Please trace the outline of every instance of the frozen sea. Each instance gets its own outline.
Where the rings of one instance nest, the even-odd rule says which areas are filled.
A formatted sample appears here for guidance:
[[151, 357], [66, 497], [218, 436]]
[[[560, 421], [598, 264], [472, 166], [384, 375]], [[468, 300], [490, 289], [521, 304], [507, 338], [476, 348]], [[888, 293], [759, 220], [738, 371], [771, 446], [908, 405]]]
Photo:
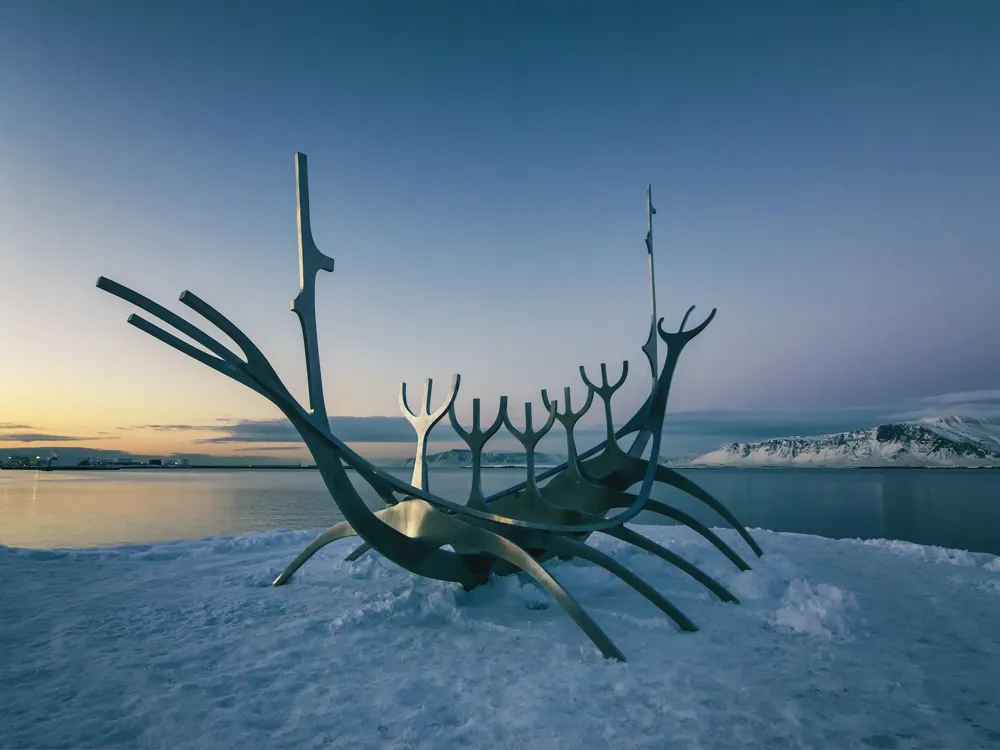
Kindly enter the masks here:
[[[284, 588], [269, 583], [320, 528], [337, 519], [313, 472], [191, 472], [0, 473], [0, 748], [498, 747], [583, 748], [759, 747], [1000, 748], [1000, 563], [991, 534], [973, 526], [997, 525], [998, 472], [902, 472], [838, 472], [839, 480], [814, 472], [787, 472], [698, 472], [692, 475], [721, 496], [751, 526], [792, 526], [798, 533], [754, 530], [766, 554], [742, 574], [703, 539], [680, 527], [636, 525], [635, 529], [693, 561], [733, 591], [742, 603], [725, 605], [666, 562], [604, 536], [590, 541], [655, 586], [698, 624], [697, 633], [681, 633], [660, 611], [607, 572], [577, 560], [546, 566], [597, 620], [630, 660], [624, 664], [604, 660], [577, 627], [530, 582], [510, 576], [467, 593], [453, 585], [416, 578], [376, 555], [344, 563], [356, 541], [344, 540], [324, 549]], [[820, 537], [887, 536], [878, 529], [965, 540], [979, 552], [902, 541]], [[467, 477], [432, 475], [435, 491], [458, 490]], [[518, 473], [498, 470], [487, 478], [493, 488], [509, 483]], [[719, 533], [750, 560], [751, 554], [734, 532]], [[899, 496], [909, 473], [917, 494]]]

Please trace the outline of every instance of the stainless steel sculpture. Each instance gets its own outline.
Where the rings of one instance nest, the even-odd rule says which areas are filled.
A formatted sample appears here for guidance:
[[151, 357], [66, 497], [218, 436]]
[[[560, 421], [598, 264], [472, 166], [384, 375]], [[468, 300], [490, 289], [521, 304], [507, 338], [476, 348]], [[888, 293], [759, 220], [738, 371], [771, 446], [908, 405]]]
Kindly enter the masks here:
[[[205, 352], [135, 313], [127, 319], [130, 324], [264, 396], [282, 411], [302, 437], [345, 520], [324, 531], [273, 582], [284, 584], [317, 550], [342, 537], [357, 536], [365, 542], [348, 557], [354, 560], [371, 548], [412, 573], [459, 584], [469, 589], [487, 582], [491, 574], [527, 573], [555, 600], [607, 657], [625, 660], [620, 651], [575, 600], [541, 564], [552, 558], [582, 558], [611, 572], [659, 608], [683, 630], [694, 631], [697, 627], [661, 594], [616, 561], [585, 542], [592, 533], [606, 534], [641, 548], [681, 569], [725, 602], [738, 601], [728, 590], [691, 563], [625, 525], [644, 510], [686, 525], [704, 537], [742, 571], [749, 567], [742, 557], [709, 528], [681, 510], [649, 498], [654, 481], [674, 486], [706, 504], [734, 527], [757, 556], [763, 553], [749, 533], [718, 500], [687, 478], [657, 462], [670, 383], [682, 349], [711, 323], [715, 310], [698, 327], [684, 330], [693, 308], [688, 309], [677, 332], [666, 332], [657, 317], [653, 262], [651, 193], [647, 187], [647, 236], [652, 312], [649, 334], [643, 348], [653, 378], [648, 398], [622, 428], [614, 430], [610, 400], [628, 376], [628, 361], [616, 383], [610, 384], [605, 363], [597, 386], [581, 366], [580, 373], [587, 392], [582, 409], [572, 411], [570, 387], [565, 387], [563, 409], [542, 390], [542, 401], [548, 413], [541, 428], [534, 429], [530, 403], [525, 405], [525, 429], [512, 426], [505, 396], [489, 429], [481, 429], [479, 399], [474, 399], [472, 429], [463, 429], [454, 410], [461, 380], [457, 374], [444, 404], [431, 412], [431, 379], [427, 379], [418, 413], [408, 407], [405, 382], [400, 393], [400, 406], [417, 433], [417, 455], [410, 484], [372, 465], [331, 432], [323, 395], [314, 301], [317, 272], [334, 270], [334, 260], [318, 251], [311, 234], [306, 157], [296, 153], [300, 279], [300, 291], [291, 305], [302, 325], [310, 406], [308, 410], [294, 399], [264, 355], [238, 327], [203, 300], [186, 290], [179, 300], [219, 329], [237, 345], [242, 356], [179, 316], [129, 288], [101, 276], [96, 286], [142, 309], [204, 347]], [[473, 486], [465, 505], [430, 493], [425, 449], [430, 431], [445, 415], [473, 453]], [[480, 481], [482, 449], [503, 425], [523, 444], [527, 457], [527, 480], [485, 498]], [[568, 460], [564, 464], [535, 475], [534, 446], [557, 420], [566, 432]], [[582, 453], [577, 450], [573, 432], [578, 419], [591, 407], [595, 395], [602, 400], [607, 428], [607, 440]], [[373, 512], [364, 504], [344, 469], [353, 468], [380, 496], [387, 507]], [[668, 347], [661, 369], [657, 345], [660, 338]], [[618, 442], [631, 434], [635, 436], [627, 452]], [[641, 458], [648, 446], [652, 461]]]

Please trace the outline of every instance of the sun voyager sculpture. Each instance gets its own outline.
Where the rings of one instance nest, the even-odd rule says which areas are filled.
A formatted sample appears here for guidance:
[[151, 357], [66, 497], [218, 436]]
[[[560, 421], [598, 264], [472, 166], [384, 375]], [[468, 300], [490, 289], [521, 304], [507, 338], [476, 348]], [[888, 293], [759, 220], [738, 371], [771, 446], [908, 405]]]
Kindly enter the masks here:
[[[750, 568], [741, 556], [709, 528], [684, 511], [649, 497], [655, 482], [677, 488], [707, 505], [732, 526], [758, 558], [763, 552], [749, 533], [725, 506], [690, 479], [658, 463], [664, 418], [672, 377], [684, 347], [710, 325], [715, 309], [700, 325], [684, 330], [694, 306], [687, 311], [677, 331], [667, 332], [656, 314], [652, 235], [653, 209], [647, 187], [647, 246], [652, 306], [650, 329], [643, 348], [653, 382], [645, 402], [618, 431], [613, 427], [611, 400], [628, 375], [627, 360], [617, 381], [610, 383], [604, 363], [598, 385], [579, 367], [586, 394], [581, 408], [572, 410], [570, 386], [565, 388], [563, 408], [543, 390], [541, 395], [547, 414], [542, 427], [534, 428], [530, 403], [525, 404], [525, 428], [519, 431], [511, 422], [504, 396], [490, 427], [482, 428], [479, 399], [472, 399], [472, 426], [466, 430], [455, 416], [461, 376], [455, 375], [447, 399], [434, 411], [431, 406], [432, 380], [426, 379], [419, 408], [411, 409], [403, 382], [399, 405], [417, 433], [417, 455], [409, 484], [370, 463], [332, 433], [323, 395], [315, 309], [315, 284], [318, 271], [334, 271], [334, 260], [318, 250], [311, 233], [306, 156], [296, 153], [300, 290], [291, 305], [301, 324], [307, 369], [309, 409], [297, 402], [267, 359], [242, 330], [204, 300], [185, 290], [179, 300], [225, 334], [240, 349], [241, 355], [183, 318], [129, 288], [102, 276], [96, 286], [138, 307], [204, 348], [197, 347], [135, 313], [127, 322], [190, 357], [248, 387], [273, 403], [292, 423], [312, 455], [325, 484], [345, 519], [320, 534], [273, 582], [282, 585], [321, 548], [340, 538], [358, 536], [363, 542], [347, 559], [356, 559], [371, 549], [414, 574], [461, 584], [467, 591], [488, 581], [491, 576], [522, 572], [532, 577], [576, 623], [606, 657], [625, 661], [622, 653], [600, 627], [542, 564], [549, 560], [579, 558], [606, 569], [658, 607], [684, 631], [696, 631], [696, 625], [669, 600], [613, 558], [586, 543], [592, 533], [608, 535], [658, 556], [691, 576], [724, 602], [738, 602], [732, 593], [693, 564], [625, 525], [643, 511], [656, 514], [697, 531], [742, 571]], [[428, 487], [427, 440], [431, 431], [446, 416], [472, 452], [473, 480], [469, 497], [463, 504], [432, 494]], [[525, 447], [527, 479], [491, 496], [484, 496], [481, 483], [482, 449], [503, 425]], [[573, 426], [592, 405], [596, 394], [604, 406], [607, 439], [587, 451], [577, 451]], [[568, 461], [536, 475], [534, 447], [558, 420], [566, 432]], [[372, 512], [359, 495], [345, 469], [354, 469], [385, 503], [385, 508]], [[659, 339], [667, 345], [663, 363], [658, 360]], [[625, 437], [633, 438], [628, 450], [621, 446]]]

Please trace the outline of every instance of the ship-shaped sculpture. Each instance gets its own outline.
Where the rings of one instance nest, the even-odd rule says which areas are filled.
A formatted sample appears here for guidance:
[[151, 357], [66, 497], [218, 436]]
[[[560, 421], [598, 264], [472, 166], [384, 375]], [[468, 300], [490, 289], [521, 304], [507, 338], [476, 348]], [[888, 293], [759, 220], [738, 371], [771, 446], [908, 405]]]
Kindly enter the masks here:
[[[608, 570], [663, 611], [683, 631], [697, 630], [695, 624], [658, 591], [608, 555], [585, 542], [592, 533], [605, 534], [642, 549], [681, 569], [725, 602], [738, 601], [725, 587], [683, 558], [625, 525], [644, 510], [687, 526], [708, 540], [741, 571], [750, 567], [738, 553], [709, 528], [684, 511], [649, 497], [656, 481], [677, 488], [709, 506], [737, 531], [756, 556], [763, 554], [754, 539], [725, 506], [691, 480], [657, 462], [671, 380], [684, 347], [711, 323], [715, 310], [699, 325], [685, 331], [691, 306], [677, 331], [667, 332], [656, 313], [652, 234], [653, 208], [647, 187], [647, 235], [652, 311], [649, 333], [643, 348], [653, 379], [648, 397], [622, 428], [614, 430], [610, 402], [629, 374], [627, 360], [616, 382], [609, 381], [606, 363], [597, 384], [579, 367], [586, 393], [582, 407], [573, 411], [570, 386], [564, 389], [563, 408], [543, 390], [541, 394], [547, 414], [541, 427], [535, 428], [530, 403], [525, 404], [525, 428], [519, 431], [511, 422], [504, 396], [490, 425], [483, 429], [479, 398], [472, 401], [472, 425], [466, 430], [455, 417], [461, 377], [455, 374], [447, 399], [432, 411], [432, 381], [426, 380], [418, 409], [410, 408], [405, 382], [400, 390], [400, 406], [417, 433], [417, 455], [409, 484], [370, 463], [332, 433], [323, 395], [315, 310], [316, 273], [334, 270], [334, 260], [319, 251], [311, 234], [306, 155], [296, 154], [300, 289], [291, 306], [301, 322], [307, 370], [309, 409], [296, 401], [265, 356], [243, 331], [201, 298], [185, 290], [179, 300], [216, 327], [238, 347], [240, 354], [183, 318], [129, 288], [101, 276], [96, 286], [143, 310], [205, 348], [197, 347], [135, 313], [128, 323], [262, 395], [283, 412], [305, 442], [330, 493], [345, 518], [319, 535], [273, 582], [282, 586], [321, 548], [340, 538], [358, 536], [363, 543], [347, 557], [354, 560], [372, 549], [412, 573], [474, 588], [496, 575], [524, 572], [531, 576], [581, 628], [606, 657], [625, 660], [621, 652], [600, 627], [543, 565], [546, 560], [580, 558]], [[427, 440], [434, 426], [446, 417], [472, 452], [473, 485], [465, 504], [432, 494], [428, 485]], [[485, 444], [504, 426], [523, 445], [527, 459], [527, 479], [498, 493], [485, 497], [481, 483], [481, 457]], [[577, 451], [573, 428], [597, 396], [604, 407], [607, 439], [587, 451]], [[534, 447], [557, 421], [566, 429], [567, 462], [535, 474]], [[382, 510], [371, 511], [348, 478], [346, 468], [354, 469], [386, 504]], [[664, 362], [659, 361], [658, 340], [667, 344]], [[625, 438], [633, 439], [627, 450], [621, 445]]]

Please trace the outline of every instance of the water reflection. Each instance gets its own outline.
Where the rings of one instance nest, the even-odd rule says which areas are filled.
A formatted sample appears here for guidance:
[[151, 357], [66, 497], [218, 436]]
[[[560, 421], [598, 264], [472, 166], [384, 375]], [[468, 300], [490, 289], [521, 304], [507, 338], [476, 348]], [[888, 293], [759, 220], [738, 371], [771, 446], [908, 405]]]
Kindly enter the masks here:
[[[888, 538], [1000, 554], [1000, 472], [985, 470], [740, 470], [728, 469], [683, 472], [725, 502], [747, 526], [822, 535], [834, 538]], [[669, 487], [656, 493], [713, 526], [719, 523], [705, 507]]]
[[[80, 547], [206, 537], [285, 528], [316, 529], [342, 519], [316, 471], [187, 471], [51, 472], [0, 471], [0, 544], [25, 547]], [[722, 500], [748, 526], [842, 538], [890, 538], [1000, 554], [1000, 472], [948, 470], [725, 470], [695, 470], [685, 473]], [[467, 496], [472, 481], [469, 471], [436, 469], [431, 477], [433, 491], [461, 502]], [[653, 496], [677, 505], [713, 527], [722, 522], [706, 507], [671, 488], [657, 488]], [[522, 479], [518, 470], [486, 470], [483, 476], [484, 491], [492, 493]], [[382, 507], [377, 495], [352, 473], [358, 491], [373, 508]], [[408, 480], [408, 471], [396, 475]]]

